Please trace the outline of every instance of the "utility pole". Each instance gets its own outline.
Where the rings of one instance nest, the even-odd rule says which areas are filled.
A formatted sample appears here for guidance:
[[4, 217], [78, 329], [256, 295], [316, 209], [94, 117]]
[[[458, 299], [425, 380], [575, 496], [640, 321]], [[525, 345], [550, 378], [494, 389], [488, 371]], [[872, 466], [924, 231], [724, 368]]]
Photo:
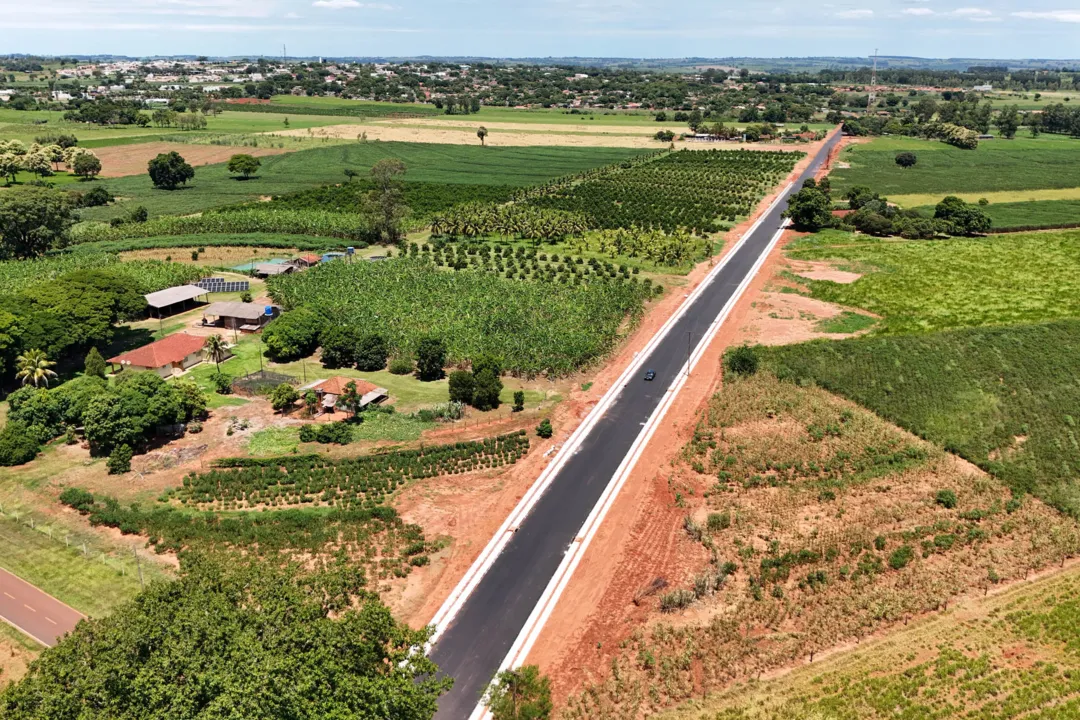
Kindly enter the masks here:
[[870, 112], [877, 97], [877, 75], [878, 53], [878, 49], [875, 49], [874, 61], [872, 75], [870, 91], [868, 95], [868, 99], [867, 112]]

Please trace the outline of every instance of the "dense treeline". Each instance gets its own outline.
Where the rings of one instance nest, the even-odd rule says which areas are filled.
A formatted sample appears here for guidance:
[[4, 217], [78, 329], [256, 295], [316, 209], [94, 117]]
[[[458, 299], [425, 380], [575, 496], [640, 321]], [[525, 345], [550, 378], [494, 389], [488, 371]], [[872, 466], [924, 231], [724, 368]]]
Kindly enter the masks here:
[[11, 720], [96, 720], [157, 717], [184, 720], [225, 716], [248, 719], [369, 717], [373, 707], [398, 720], [431, 720], [438, 696], [450, 687], [451, 680], [437, 676], [437, 668], [424, 654], [412, 651], [427, 641], [429, 630], [414, 631], [393, 618], [355, 565], [342, 561], [316, 567], [204, 556], [186, 558], [177, 581], [157, 583], [104, 618], [82, 620], [71, 635], [32, 664], [26, 677], [0, 694], [0, 714]]

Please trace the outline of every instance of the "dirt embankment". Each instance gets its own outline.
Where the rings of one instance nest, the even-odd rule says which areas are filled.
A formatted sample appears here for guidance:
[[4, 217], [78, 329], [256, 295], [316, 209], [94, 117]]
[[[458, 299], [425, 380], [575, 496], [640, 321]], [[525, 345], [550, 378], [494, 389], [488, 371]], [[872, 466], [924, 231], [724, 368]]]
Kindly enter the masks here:
[[120, 177], [147, 173], [148, 162], [159, 154], [175, 151], [182, 155], [188, 163], [194, 167], [227, 162], [233, 155], [242, 153], [257, 156], [275, 155], [289, 152], [289, 148], [245, 147], [159, 142], [136, 144], [112, 146], [94, 149], [102, 164], [101, 177]]

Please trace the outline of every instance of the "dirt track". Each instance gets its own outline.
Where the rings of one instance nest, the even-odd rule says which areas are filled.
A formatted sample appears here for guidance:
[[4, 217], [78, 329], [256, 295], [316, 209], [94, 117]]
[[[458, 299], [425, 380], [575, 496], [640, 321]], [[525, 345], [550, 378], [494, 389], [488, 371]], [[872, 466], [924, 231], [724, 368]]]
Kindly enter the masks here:
[[232, 156], [239, 153], [261, 156], [280, 154], [288, 151], [287, 149], [239, 147], [212, 145], [200, 145], [180, 143], [155, 142], [104, 147], [93, 150], [102, 163], [101, 177], [121, 177], [146, 173], [148, 162], [159, 154], [177, 150], [191, 166], [201, 166], [225, 162]]

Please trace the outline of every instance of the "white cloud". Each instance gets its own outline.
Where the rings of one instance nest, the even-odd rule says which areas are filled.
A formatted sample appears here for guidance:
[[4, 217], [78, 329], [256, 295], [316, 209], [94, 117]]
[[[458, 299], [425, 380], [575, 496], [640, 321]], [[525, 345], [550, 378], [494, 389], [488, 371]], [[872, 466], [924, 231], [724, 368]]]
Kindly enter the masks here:
[[868, 9], [854, 9], [852, 10], [841, 11], [836, 13], [836, 17], [844, 19], [864, 19], [873, 17], [875, 11]]
[[1012, 16], [1025, 19], [1048, 20], [1065, 23], [1080, 23], [1080, 10], [1058, 10], [1054, 11], [1043, 11], [1039, 12], [1031, 11], [1024, 11], [1011, 13]]
[[908, 8], [904, 10], [903, 9], [902, 14], [914, 16], [927, 16], [935, 14], [934, 10], [927, 8]]
[[957, 16], [974, 18], [981, 17], [988, 17], [993, 15], [992, 11], [980, 8], [966, 7], [968, 8], [961, 8], [954, 10], [952, 14]]

